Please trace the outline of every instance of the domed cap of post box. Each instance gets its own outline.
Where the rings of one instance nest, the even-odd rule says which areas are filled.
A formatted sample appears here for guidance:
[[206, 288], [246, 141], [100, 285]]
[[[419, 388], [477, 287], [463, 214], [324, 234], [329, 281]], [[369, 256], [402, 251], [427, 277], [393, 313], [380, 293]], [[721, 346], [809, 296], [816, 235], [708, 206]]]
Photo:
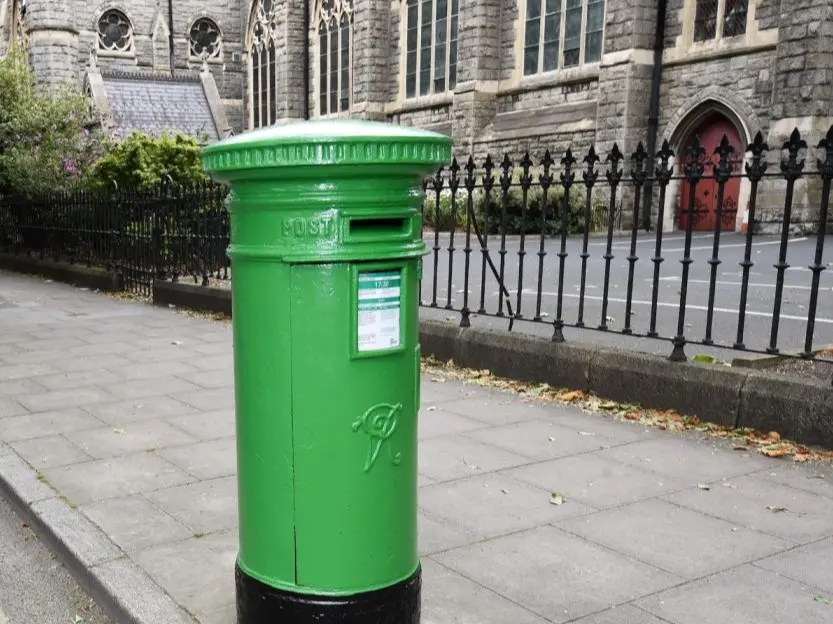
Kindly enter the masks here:
[[203, 151], [203, 169], [223, 181], [258, 178], [266, 174], [272, 178], [281, 169], [324, 166], [382, 166], [411, 169], [419, 171], [447, 163], [451, 158], [451, 139], [441, 134], [392, 124], [354, 120], [316, 120], [271, 127], [242, 134], [208, 146]]

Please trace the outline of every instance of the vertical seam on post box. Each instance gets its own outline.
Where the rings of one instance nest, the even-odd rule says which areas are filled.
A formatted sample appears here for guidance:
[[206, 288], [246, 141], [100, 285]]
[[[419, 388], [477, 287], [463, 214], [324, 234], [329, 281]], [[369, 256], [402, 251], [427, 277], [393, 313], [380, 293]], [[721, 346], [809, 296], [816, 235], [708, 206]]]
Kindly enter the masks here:
[[292, 469], [292, 512], [294, 585], [299, 586], [298, 551], [297, 518], [297, 508], [296, 455], [294, 396], [295, 398], [294, 373], [293, 342], [292, 323], [294, 296], [294, 264], [286, 266], [289, 274], [290, 295], [288, 320], [289, 328], [289, 352], [290, 398]]

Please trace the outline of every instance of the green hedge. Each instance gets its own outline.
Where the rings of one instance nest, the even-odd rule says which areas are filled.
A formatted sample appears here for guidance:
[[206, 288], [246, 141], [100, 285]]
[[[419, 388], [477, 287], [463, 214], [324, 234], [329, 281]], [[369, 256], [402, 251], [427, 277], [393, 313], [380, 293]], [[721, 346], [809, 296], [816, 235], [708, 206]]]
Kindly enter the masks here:
[[[504, 199], [502, 190], [493, 190], [490, 194], [488, 234], [501, 233], [503, 205], [506, 205], [506, 233], [511, 235], [520, 234], [522, 230], [527, 234], [541, 234], [541, 212], [545, 205], [543, 190], [539, 187], [528, 189], [525, 220], [523, 211], [524, 203], [523, 190], [518, 186], [512, 186]], [[439, 221], [437, 225], [437, 195], [429, 191], [423, 203], [423, 217], [424, 227], [431, 230], [450, 231], [454, 222], [458, 231], [465, 230], [469, 200], [467, 191], [457, 191], [455, 209], [451, 191], [441, 191], [439, 201]], [[565, 199], [563, 187], [552, 187], [547, 191], [544, 230], [545, 235], [559, 235], [562, 229], [562, 208]], [[585, 223], [586, 189], [582, 186], [572, 188], [570, 193], [567, 229], [569, 234], [584, 233]], [[602, 199], [592, 198], [591, 203], [590, 232], [599, 231], [607, 227], [607, 205]], [[486, 192], [477, 188], [472, 194], [472, 207], [479, 227], [483, 230], [485, 225]]]

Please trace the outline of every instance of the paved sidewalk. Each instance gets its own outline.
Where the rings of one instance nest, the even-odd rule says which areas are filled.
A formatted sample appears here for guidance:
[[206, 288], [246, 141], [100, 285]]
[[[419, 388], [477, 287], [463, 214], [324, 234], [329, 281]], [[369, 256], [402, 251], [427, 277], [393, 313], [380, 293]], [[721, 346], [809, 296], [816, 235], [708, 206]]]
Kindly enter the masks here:
[[[799, 465], [737, 452], [723, 442], [644, 429], [566, 407], [526, 403], [514, 395], [453, 382], [440, 383], [428, 375], [423, 381], [423, 410], [420, 415], [420, 547], [424, 568], [424, 622], [432, 624], [536, 624], [578, 621], [584, 624], [717, 624], [819, 624], [833, 622], [833, 472], [829, 465]], [[0, 272], [0, 491], [11, 491], [79, 564], [82, 573], [118, 607], [151, 624], [198, 621], [205, 624], [234, 623], [233, 569], [237, 536], [231, 325]], [[551, 504], [551, 491], [564, 495], [564, 504]]]

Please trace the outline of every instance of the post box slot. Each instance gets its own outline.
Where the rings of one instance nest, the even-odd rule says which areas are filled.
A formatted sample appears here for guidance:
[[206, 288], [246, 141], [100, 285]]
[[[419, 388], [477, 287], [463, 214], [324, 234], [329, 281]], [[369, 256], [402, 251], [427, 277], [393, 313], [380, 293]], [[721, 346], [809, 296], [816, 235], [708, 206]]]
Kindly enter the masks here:
[[409, 234], [410, 218], [391, 217], [389, 218], [379, 218], [351, 219], [349, 226], [349, 237], [355, 239], [382, 239], [390, 237], [396, 237]]

